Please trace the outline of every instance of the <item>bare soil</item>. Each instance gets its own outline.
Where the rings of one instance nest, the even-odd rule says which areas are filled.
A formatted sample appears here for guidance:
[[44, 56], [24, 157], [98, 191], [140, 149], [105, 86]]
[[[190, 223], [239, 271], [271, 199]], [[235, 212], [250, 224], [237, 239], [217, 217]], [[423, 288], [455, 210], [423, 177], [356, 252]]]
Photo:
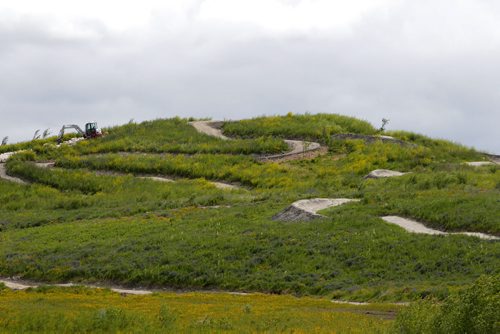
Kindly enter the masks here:
[[378, 170], [374, 170], [365, 176], [365, 178], [379, 178], [396, 177], [401, 176], [407, 174], [402, 172], [389, 170], [385, 169], [376, 169]]
[[419, 222], [409, 219], [397, 216], [385, 216], [381, 218], [385, 221], [397, 225], [401, 227], [407, 231], [411, 233], [416, 233], [434, 235], [463, 235], [475, 237], [482, 239], [489, 240], [500, 240], [500, 238], [495, 236], [483, 233], [475, 232], [447, 232], [441, 231], [427, 227], [423, 224]]
[[319, 218], [325, 218], [326, 216], [316, 213], [319, 211], [327, 208], [341, 205], [346, 203], [360, 201], [356, 199], [351, 199], [341, 198], [337, 199], [319, 198], [311, 199], [300, 200], [293, 203], [283, 211], [275, 215], [272, 219], [276, 221], [294, 222], [299, 221], [308, 221]]

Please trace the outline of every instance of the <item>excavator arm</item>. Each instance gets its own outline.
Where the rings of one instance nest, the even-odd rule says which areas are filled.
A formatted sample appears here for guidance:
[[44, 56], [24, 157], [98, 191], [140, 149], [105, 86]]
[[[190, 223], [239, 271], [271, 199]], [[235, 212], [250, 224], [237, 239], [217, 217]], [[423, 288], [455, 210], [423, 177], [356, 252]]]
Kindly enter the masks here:
[[77, 125], [73, 124], [69, 125], [63, 125], [63, 126], [60, 131], [57, 139], [58, 143], [61, 143], [65, 132], [65, 130], [72, 129], [76, 130], [78, 133], [84, 137], [86, 137], [86, 135], [84, 131]]

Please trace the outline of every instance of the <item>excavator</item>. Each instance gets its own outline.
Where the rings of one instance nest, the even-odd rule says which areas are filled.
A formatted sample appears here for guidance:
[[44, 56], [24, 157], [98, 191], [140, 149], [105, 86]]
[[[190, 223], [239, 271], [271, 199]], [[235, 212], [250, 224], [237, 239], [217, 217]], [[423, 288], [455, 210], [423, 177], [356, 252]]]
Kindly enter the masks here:
[[85, 124], [85, 131], [84, 131], [77, 125], [73, 124], [67, 125], [63, 125], [63, 126], [60, 131], [58, 137], [57, 142], [60, 143], [62, 142], [65, 130], [72, 129], [76, 130], [76, 131], [86, 139], [97, 138], [102, 136], [102, 131], [97, 127], [97, 123], [95, 122], [91, 122], [93, 123], [89, 123]]

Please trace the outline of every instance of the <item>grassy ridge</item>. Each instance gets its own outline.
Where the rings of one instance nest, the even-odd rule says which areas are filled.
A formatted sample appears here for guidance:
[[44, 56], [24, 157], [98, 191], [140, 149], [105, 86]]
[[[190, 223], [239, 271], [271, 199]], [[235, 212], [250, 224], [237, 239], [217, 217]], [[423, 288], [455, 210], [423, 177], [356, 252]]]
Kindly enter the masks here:
[[108, 217], [118, 217], [142, 214], [153, 211], [163, 213], [167, 210], [192, 206], [227, 205], [231, 203], [244, 203], [252, 199], [244, 190], [238, 191], [222, 191], [203, 179], [187, 180], [180, 180], [174, 183], [168, 183], [136, 178], [131, 175], [118, 176], [102, 175], [96, 175], [91, 172], [79, 170], [50, 170], [37, 167], [31, 163], [12, 160], [8, 164], [9, 168], [19, 176], [38, 183], [27, 187], [0, 180], [0, 229], [22, 228], [74, 220], [89, 219]]
[[67, 157], [57, 160], [57, 165], [66, 168], [87, 168], [99, 170], [110, 170], [124, 172], [167, 175], [181, 177], [197, 178], [201, 177], [214, 180], [223, 180], [231, 182], [239, 182], [245, 185], [271, 188], [277, 185], [291, 182], [286, 175], [286, 169], [281, 167], [277, 164], [256, 163], [252, 158], [246, 157], [227, 155], [199, 154], [190, 156], [182, 155], [154, 155], [132, 154], [128, 155], [108, 154], [99, 156]]
[[229, 141], [219, 139], [198, 132], [189, 124], [187, 119], [173, 118], [169, 119], [160, 119], [152, 121], [146, 121], [139, 124], [131, 123], [106, 129], [106, 136], [95, 140], [82, 142], [75, 146], [75, 150], [81, 154], [103, 153], [110, 152], [139, 152], [162, 153], [210, 153], [253, 154], [276, 153], [285, 151], [289, 148], [282, 140], [260, 136], [254, 139]]
[[330, 135], [341, 133], [374, 134], [377, 132], [372, 125], [365, 121], [350, 117], [335, 114], [295, 115], [290, 113], [285, 116], [271, 116], [261, 117], [233, 122], [226, 122], [223, 126], [224, 133], [231, 136], [236, 136], [244, 138], [251, 138], [261, 136], [273, 136], [281, 138], [310, 140], [327, 142]]
[[[1, 145], [0, 148], [0, 153], [11, 152], [25, 150], [30, 150], [30, 149], [38, 151], [43, 151], [48, 144], [54, 146], [57, 142], [57, 136], [54, 136], [43, 139], [39, 139], [23, 142], [13, 144]], [[76, 136], [75, 134], [68, 134], [63, 137], [63, 140], [67, 140]]]
[[[105, 136], [91, 140], [82, 141], [71, 147], [65, 146], [55, 150], [56, 137], [0, 146], [0, 153], [31, 149], [40, 154], [50, 154], [54, 155], [69, 154], [87, 154], [117, 152], [181, 153], [250, 154], [271, 154], [287, 151], [288, 147], [282, 140], [274, 138], [261, 136], [251, 139], [227, 141], [212, 137], [198, 132], [189, 124], [189, 120], [176, 117], [168, 119], [160, 119], [138, 123], [132, 123], [103, 129]], [[69, 134], [63, 138], [66, 140], [77, 135]]]

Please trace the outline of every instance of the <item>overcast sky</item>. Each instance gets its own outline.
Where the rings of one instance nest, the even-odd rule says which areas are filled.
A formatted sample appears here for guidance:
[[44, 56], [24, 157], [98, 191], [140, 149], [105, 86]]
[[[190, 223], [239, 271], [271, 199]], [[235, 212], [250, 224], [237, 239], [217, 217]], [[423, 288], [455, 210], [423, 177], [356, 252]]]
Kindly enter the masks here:
[[500, 0], [190, 0], [183, 1], [65, 0], [0, 0], [0, 137], [9, 136], [11, 142], [30, 138], [35, 130], [49, 128], [55, 133], [63, 124], [96, 121], [103, 126], [163, 117], [181, 116], [210, 117], [217, 119], [236, 119], [262, 115], [311, 112], [339, 113], [364, 118], [379, 127], [382, 118], [391, 119], [387, 129], [403, 129], [452, 140], [500, 155]]

